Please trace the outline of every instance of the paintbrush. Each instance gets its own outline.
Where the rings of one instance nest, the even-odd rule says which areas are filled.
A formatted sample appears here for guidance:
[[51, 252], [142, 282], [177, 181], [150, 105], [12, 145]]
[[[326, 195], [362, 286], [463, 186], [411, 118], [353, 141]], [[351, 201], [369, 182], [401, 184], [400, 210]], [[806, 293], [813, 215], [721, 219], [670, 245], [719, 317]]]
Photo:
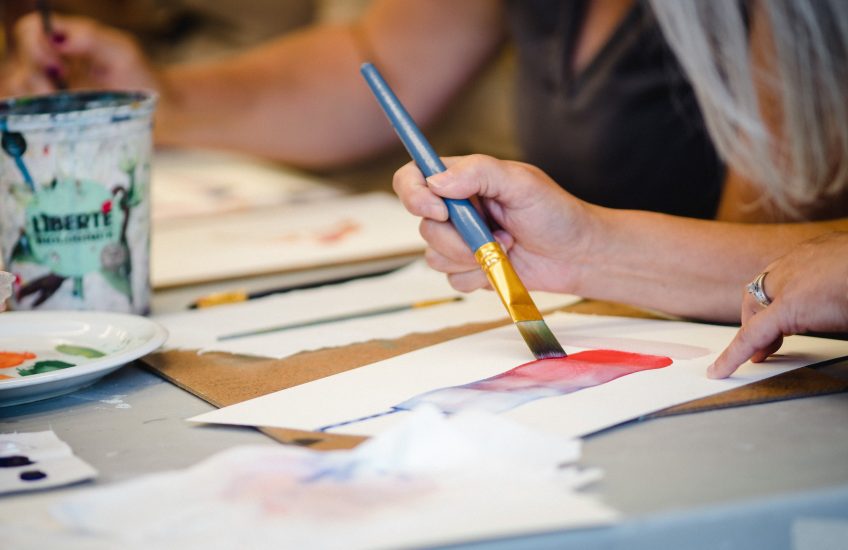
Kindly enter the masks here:
[[[535, 357], [541, 359], [566, 356], [563, 349], [549, 328], [511, 264], [508, 258], [476, 210], [468, 200], [443, 199], [447, 206], [450, 220], [474, 254], [494, 290], [498, 293], [511, 318]], [[408, 152], [426, 177], [445, 171], [446, 167], [427, 141], [411, 117], [376, 68], [370, 62], [360, 66], [362, 74]]]
[[[49, 0], [36, 0], [37, 8], [40, 14], [43, 31], [48, 40], [52, 40], [53, 34], [53, 29], [51, 20]], [[58, 90], [65, 90], [69, 87], [66, 81], [57, 71], [49, 70], [47, 74], [50, 79]]]
[[245, 290], [240, 290], [216, 292], [202, 296], [189, 305], [188, 309], [197, 309], [242, 302], [249, 300], [266, 297], [275, 294], [279, 294], [296, 290], [304, 290], [322, 286], [339, 284], [358, 279], [363, 280], [367, 278], [372, 278], [388, 274], [396, 268], [383, 270], [365, 275], [356, 275], [301, 284], [290, 285], [257, 291], [249, 292]]
[[261, 335], [343, 321], [376, 316], [416, 309], [420, 309], [460, 301], [464, 298], [460, 296], [434, 299], [371, 309], [334, 316], [330, 316], [302, 322], [298, 322], [218, 336], [217, 340], [222, 341]]

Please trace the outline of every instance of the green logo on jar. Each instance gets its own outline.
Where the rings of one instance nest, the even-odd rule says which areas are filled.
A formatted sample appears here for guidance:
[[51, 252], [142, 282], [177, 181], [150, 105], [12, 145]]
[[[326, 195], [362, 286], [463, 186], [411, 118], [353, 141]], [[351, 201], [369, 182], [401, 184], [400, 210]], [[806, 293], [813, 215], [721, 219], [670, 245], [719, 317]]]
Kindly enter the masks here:
[[[28, 205], [26, 211], [26, 231], [31, 251], [37, 262], [59, 275], [66, 277], [80, 277], [102, 268], [113, 269], [124, 263], [126, 251], [120, 242], [125, 213], [119, 208], [113, 208], [113, 196], [104, 185], [91, 181], [61, 181], [51, 187], [40, 189]], [[115, 258], [116, 251], [120, 251], [122, 258]]]

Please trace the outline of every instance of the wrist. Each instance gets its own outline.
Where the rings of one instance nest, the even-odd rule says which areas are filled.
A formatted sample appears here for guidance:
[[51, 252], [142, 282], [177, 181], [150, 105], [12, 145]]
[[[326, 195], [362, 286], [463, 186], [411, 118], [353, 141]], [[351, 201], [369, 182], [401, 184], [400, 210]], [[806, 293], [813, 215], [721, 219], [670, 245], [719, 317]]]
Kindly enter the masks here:
[[616, 236], [616, 224], [614, 220], [616, 211], [581, 201], [577, 237], [571, 248], [567, 261], [570, 267], [571, 274], [568, 291], [581, 296], [594, 297], [598, 295], [597, 282], [603, 278], [604, 270], [610, 267], [610, 263], [613, 258], [609, 251], [620, 236]]

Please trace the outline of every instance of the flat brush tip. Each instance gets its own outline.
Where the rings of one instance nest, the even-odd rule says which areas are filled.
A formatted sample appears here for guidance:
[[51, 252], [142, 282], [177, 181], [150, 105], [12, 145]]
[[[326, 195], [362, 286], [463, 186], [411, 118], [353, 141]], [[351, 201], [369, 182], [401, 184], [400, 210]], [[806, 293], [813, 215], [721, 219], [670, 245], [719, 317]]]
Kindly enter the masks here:
[[567, 356], [562, 347], [543, 319], [535, 321], [521, 321], [516, 323], [517, 328], [536, 359], [545, 359], [561, 357]]

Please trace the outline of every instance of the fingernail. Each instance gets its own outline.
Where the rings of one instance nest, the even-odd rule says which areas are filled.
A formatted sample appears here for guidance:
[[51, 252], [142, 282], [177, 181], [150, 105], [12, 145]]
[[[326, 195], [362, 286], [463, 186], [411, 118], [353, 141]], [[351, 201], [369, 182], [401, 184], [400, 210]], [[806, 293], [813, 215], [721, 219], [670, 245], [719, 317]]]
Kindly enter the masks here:
[[429, 186], [433, 188], [439, 189], [444, 187], [448, 185], [452, 178], [447, 172], [443, 172], [429, 177], [426, 180]]
[[448, 213], [446, 207], [444, 203], [440, 201], [431, 203], [426, 206], [427, 217], [428, 217], [434, 220], [442, 221], [448, 218]]
[[52, 33], [50, 38], [51, 40], [54, 44], [61, 44], [65, 42], [67, 38], [67, 37], [64, 33], [56, 31]]
[[707, 369], [706, 373], [708, 378], [712, 378], [713, 379], [717, 378], [716, 373], [716, 367], [715, 363], [711, 363]]

